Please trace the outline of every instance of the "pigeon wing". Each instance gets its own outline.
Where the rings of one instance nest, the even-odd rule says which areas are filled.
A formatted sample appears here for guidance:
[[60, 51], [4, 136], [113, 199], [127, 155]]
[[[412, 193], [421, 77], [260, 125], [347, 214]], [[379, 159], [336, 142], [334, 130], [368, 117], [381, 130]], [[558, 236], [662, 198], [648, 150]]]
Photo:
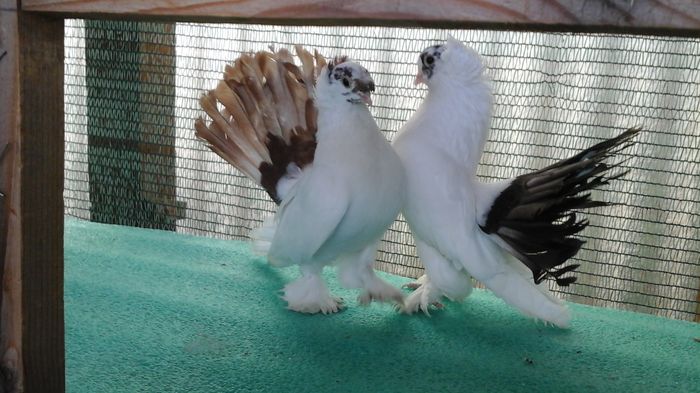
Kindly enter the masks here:
[[[277, 226], [271, 248], [268, 254], [268, 259], [273, 265], [282, 266], [307, 263], [313, 261], [314, 255], [333, 235], [337, 229], [342, 223], [349, 206], [349, 194], [345, 188], [331, 177], [324, 177], [318, 170], [302, 179], [289, 191], [288, 196], [280, 206], [276, 216]], [[321, 187], [309, 183], [323, 183]], [[317, 192], [322, 188], [325, 192]]]

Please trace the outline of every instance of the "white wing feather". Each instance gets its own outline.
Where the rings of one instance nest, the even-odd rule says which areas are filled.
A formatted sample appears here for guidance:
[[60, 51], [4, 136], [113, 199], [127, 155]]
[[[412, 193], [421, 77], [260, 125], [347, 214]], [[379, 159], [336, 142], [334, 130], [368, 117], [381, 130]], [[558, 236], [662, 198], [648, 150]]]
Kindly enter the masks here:
[[290, 191], [276, 214], [276, 230], [268, 256], [269, 261], [275, 266], [287, 266], [313, 260], [314, 255], [329, 238], [341, 222], [348, 208], [348, 191], [331, 177], [321, 175], [319, 170], [312, 168]]

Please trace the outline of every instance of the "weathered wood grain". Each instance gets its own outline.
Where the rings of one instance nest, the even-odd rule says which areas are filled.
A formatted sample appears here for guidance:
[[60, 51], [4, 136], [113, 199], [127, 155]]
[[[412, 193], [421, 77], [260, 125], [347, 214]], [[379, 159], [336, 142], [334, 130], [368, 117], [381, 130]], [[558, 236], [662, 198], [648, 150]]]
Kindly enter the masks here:
[[18, 8], [18, 0], [0, 0], [0, 10], [10, 11], [13, 10], [17, 10]]
[[8, 8], [0, 8], [0, 46], [0, 100], [0, 194], [0, 256], [2, 260], [0, 267], [0, 281], [2, 288], [0, 295], [0, 367], [0, 392], [20, 392], [22, 371], [22, 356], [21, 340], [22, 336], [21, 301], [21, 239], [18, 235], [21, 231], [21, 222], [18, 216], [20, 206], [18, 181], [19, 177], [18, 153], [19, 129], [19, 42], [17, 19], [18, 13], [10, 9], [6, 0], [2, 5]]
[[19, 0], [0, 0], [0, 10], [10, 11], [11, 10], [18, 10], [19, 8]]
[[624, 30], [628, 32], [676, 32], [682, 34], [692, 34], [700, 29], [700, 2], [687, 0], [533, 0], [513, 1], [491, 0], [438, 0], [434, 1], [416, 0], [375, 1], [297, 0], [247, 0], [231, 1], [183, 0], [122, 0], [117, 2], [109, 0], [23, 0], [22, 9], [30, 11], [55, 12], [80, 16], [118, 14], [134, 17], [157, 17], [184, 20], [238, 20], [268, 23], [303, 24], [354, 24], [465, 27], [485, 27], [507, 29], [584, 30]]
[[19, 49], [19, 139], [15, 149], [15, 165], [13, 177], [11, 224], [9, 235], [14, 245], [20, 244], [19, 254], [10, 255], [7, 262], [13, 265], [19, 262], [21, 270], [21, 331], [22, 387], [24, 392], [65, 392], [63, 277], [63, 167], [64, 161], [63, 104], [63, 19], [19, 12], [18, 17]]

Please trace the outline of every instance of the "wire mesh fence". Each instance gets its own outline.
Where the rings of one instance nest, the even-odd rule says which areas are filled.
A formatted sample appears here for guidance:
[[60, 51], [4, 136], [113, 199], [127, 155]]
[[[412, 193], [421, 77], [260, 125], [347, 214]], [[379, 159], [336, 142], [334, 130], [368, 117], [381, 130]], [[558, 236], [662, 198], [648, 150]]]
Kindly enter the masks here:
[[[226, 64], [243, 52], [300, 44], [317, 49], [326, 56], [346, 54], [368, 67], [377, 85], [372, 113], [389, 140], [425, 96], [424, 88], [413, 86], [418, 52], [446, 38], [448, 33], [472, 46], [485, 57], [493, 83], [495, 103], [491, 134], [478, 173], [486, 181], [508, 178], [542, 167], [635, 125], [644, 129], [636, 144], [621, 155], [630, 174], [594, 196], [618, 204], [588, 213], [591, 224], [582, 237], [588, 242], [574, 260], [581, 265], [578, 283], [567, 288], [552, 288], [571, 301], [657, 314], [678, 319], [698, 320], [700, 279], [700, 113], [700, 39], [591, 34], [359, 27], [309, 27], [67, 20], [65, 34], [66, 214], [95, 221], [158, 228], [213, 237], [243, 239], [276, 208], [265, 193], [194, 139], [193, 120], [202, 114], [197, 101], [201, 93], [214, 87]], [[379, 269], [414, 278], [422, 272], [407, 225], [400, 217], [385, 235], [378, 260]]]

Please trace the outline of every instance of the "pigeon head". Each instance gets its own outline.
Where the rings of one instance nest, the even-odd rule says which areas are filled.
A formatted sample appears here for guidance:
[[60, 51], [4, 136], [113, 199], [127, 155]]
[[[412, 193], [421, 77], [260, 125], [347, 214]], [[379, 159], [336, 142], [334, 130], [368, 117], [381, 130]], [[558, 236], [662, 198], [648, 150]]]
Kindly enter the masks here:
[[420, 55], [418, 64], [420, 69], [416, 77], [415, 84], [425, 83], [429, 87], [441, 84], [455, 85], [457, 83], [468, 81], [476, 78], [481, 79], [484, 67], [480, 56], [472, 49], [466, 46], [454, 38], [450, 37], [445, 44], [431, 46], [425, 49]]
[[436, 67], [440, 68], [439, 63], [442, 63], [441, 58], [446, 49], [445, 45], [435, 45], [425, 49], [420, 55], [419, 60], [419, 66], [420, 70], [416, 79], [416, 84], [421, 83], [425, 83], [435, 74]]
[[341, 99], [352, 104], [362, 104], [371, 105], [371, 94], [375, 89], [375, 84], [370, 74], [365, 68], [344, 56], [338, 57], [328, 63], [325, 74], [326, 83], [317, 83], [317, 96], [330, 97], [334, 99]]

